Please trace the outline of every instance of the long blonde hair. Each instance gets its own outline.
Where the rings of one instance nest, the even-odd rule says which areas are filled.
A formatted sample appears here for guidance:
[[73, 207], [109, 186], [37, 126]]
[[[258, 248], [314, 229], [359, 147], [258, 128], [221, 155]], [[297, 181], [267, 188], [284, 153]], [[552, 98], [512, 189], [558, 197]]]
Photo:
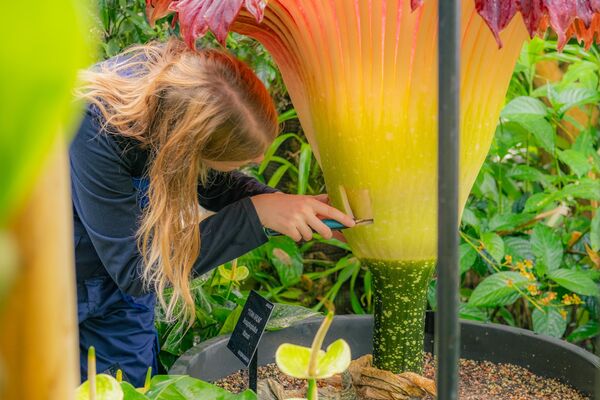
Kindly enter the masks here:
[[[83, 84], [78, 95], [97, 107], [105, 118], [105, 128], [108, 132], [137, 140], [150, 153], [148, 205], [144, 212], [138, 231], [138, 245], [144, 261], [143, 277], [146, 287], [154, 289], [168, 319], [183, 318], [191, 325], [195, 317], [194, 301], [189, 287], [193, 266], [200, 253], [200, 221], [202, 217], [198, 202], [198, 183], [205, 182], [208, 170], [205, 161], [248, 161], [259, 157], [277, 134], [277, 116], [271, 97], [264, 86], [248, 66], [223, 51], [213, 50], [190, 51], [180, 40], [172, 39], [166, 43], [152, 43], [131, 48], [117, 57], [82, 73]], [[168, 285], [173, 287], [173, 295], [167, 298], [163, 294]]]

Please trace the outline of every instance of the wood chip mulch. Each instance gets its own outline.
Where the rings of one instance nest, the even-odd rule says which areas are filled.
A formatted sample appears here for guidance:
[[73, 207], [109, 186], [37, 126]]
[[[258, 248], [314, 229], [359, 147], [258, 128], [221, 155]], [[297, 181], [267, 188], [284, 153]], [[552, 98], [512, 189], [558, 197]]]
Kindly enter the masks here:
[[[459, 400], [591, 400], [591, 399], [557, 380], [540, 377], [532, 373], [525, 368], [510, 364], [497, 364], [486, 361], [477, 361], [460, 359], [460, 377]], [[283, 375], [273, 363], [259, 368], [258, 376], [260, 380], [270, 378], [278, 382], [287, 390], [301, 389], [306, 387], [305, 382]], [[247, 378], [246, 371], [239, 371], [214, 383], [217, 385], [234, 393], [239, 392], [247, 388]], [[431, 354], [427, 353], [425, 359], [424, 376], [434, 379], [435, 367]], [[427, 400], [433, 399], [430, 396]]]

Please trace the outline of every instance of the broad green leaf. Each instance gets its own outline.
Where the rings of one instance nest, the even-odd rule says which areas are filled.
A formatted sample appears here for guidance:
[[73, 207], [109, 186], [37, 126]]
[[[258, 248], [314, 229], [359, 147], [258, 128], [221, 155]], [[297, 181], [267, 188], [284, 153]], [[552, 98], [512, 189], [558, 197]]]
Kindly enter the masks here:
[[533, 167], [526, 165], [516, 165], [508, 172], [508, 176], [515, 179], [541, 183], [542, 185], [547, 186], [549, 185], [549, 181], [547, 177], [544, 173], [537, 169]]
[[591, 219], [590, 240], [592, 250], [597, 252], [600, 251], [600, 212], [597, 210], [592, 220]]
[[509, 119], [513, 119], [513, 117], [521, 115], [531, 115], [544, 117], [548, 114], [546, 105], [543, 102], [536, 98], [526, 96], [522, 96], [514, 99], [505, 106], [501, 113], [501, 117]]
[[555, 131], [551, 124], [542, 116], [532, 115], [516, 115], [511, 120], [517, 123], [532, 134], [538, 145], [545, 149], [548, 153], [553, 153], [555, 145], [554, 142]]
[[277, 330], [289, 327], [298, 322], [313, 317], [320, 316], [321, 314], [310, 309], [300, 306], [276, 303], [266, 327], [267, 330]]
[[524, 211], [527, 213], [531, 213], [539, 211], [544, 209], [554, 202], [557, 195], [555, 194], [550, 194], [542, 192], [543, 193], [536, 193], [529, 197], [526, 201]]
[[545, 307], [543, 312], [536, 308], [532, 313], [533, 329], [536, 333], [538, 333], [558, 338], [561, 338], [565, 331], [567, 326], [567, 322], [555, 308], [551, 307]]
[[481, 178], [478, 178], [476, 184], [478, 184], [477, 187], [481, 193], [481, 195], [495, 201], [498, 197], [498, 192], [497, 183], [493, 176], [487, 172], [483, 174]]
[[559, 153], [559, 159], [564, 163], [569, 166], [572, 172], [579, 177], [586, 175], [591, 169], [591, 165], [588, 161], [585, 155], [575, 150], [570, 149], [561, 151]]
[[567, 338], [568, 341], [576, 343], [585, 340], [593, 338], [600, 335], [600, 323], [595, 320], [590, 320], [585, 324], [580, 326], [573, 331]]
[[153, 377], [151, 383], [150, 388], [146, 394], [147, 398], [151, 400], [188, 400], [192, 399], [213, 400], [257, 400], [257, 396], [252, 391], [247, 390], [238, 394], [233, 394], [226, 390], [206, 382], [186, 376], [171, 376], [159, 375]]
[[598, 67], [597, 63], [581, 60], [568, 66], [567, 72], [563, 76], [559, 84], [561, 88], [577, 85], [577, 82], [587, 88], [592, 89], [597, 89], [598, 85], [598, 79], [597, 75]]
[[317, 379], [326, 379], [336, 374], [343, 373], [349, 366], [352, 360], [350, 347], [346, 341], [342, 339], [338, 339], [328, 346], [323, 358], [319, 358], [317, 369]]
[[471, 268], [475, 261], [477, 257], [477, 253], [473, 247], [466, 243], [462, 243], [459, 248], [459, 256], [460, 274], [467, 272]]
[[572, 149], [581, 153], [586, 156], [591, 156], [595, 154], [594, 143], [594, 138], [592, 135], [591, 129], [587, 129], [580, 132], [572, 146]]
[[465, 208], [462, 215], [461, 222], [463, 224], [472, 226], [478, 233], [479, 231], [480, 224], [479, 220], [475, 214], [471, 209], [467, 208]]
[[481, 322], [486, 322], [488, 319], [488, 315], [485, 311], [465, 303], [459, 303], [459, 318], [469, 320]]
[[484, 279], [474, 290], [468, 302], [469, 306], [476, 307], [493, 307], [511, 304], [518, 299], [520, 295], [514, 287], [522, 288], [526, 287], [529, 281], [519, 273], [510, 271], [512, 272], [502, 272], [496, 273]]
[[240, 316], [243, 309], [243, 307], [239, 306], [237, 306], [228, 316], [221, 328], [219, 332], [219, 335], [227, 334], [233, 332], [234, 328], [238, 321]]
[[316, 371], [315, 375], [311, 376], [308, 371], [311, 352], [311, 348], [285, 343], [278, 347], [276, 354], [276, 363], [280, 370], [285, 374], [292, 377], [300, 379], [326, 379], [336, 374], [344, 372], [349, 366], [351, 361], [351, 353], [349, 345], [342, 339], [338, 339], [329, 346], [324, 353], [321, 349], [319, 352]]
[[538, 223], [534, 228], [530, 239], [532, 251], [536, 258], [536, 268], [541, 264], [542, 271], [545, 272], [555, 270], [559, 268], [561, 264], [563, 255], [563, 249], [560, 237], [553, 229], [545, 225]]
[[593, 180], [587, 177], [581, 179], [577, 182], [575, 182], [565, 186], [559, 193], [556, 200], [571, 197], [578, 199], [600, 200], [600, 180]]
[[570, 87], [563, 90], [558, 94], [557, 102], [561, 105], [558, 111], [561, 114], [573, 107], [588, 104], [592, 104], [598, 102], [600, 98], [598, 93], [596, 89], [582, 88], [574, 88]]
[[130, 384], [127, 382], [121, 382], [121, 386], [124, 395], [123, 400], [146, 400], [148, 399], [145, 395], [141, 393], [134, 387]]
[[[121, 386], [117, 380], [111, 376], [106, 374], [98, 374], [96, 377], [96, 400], [122, 400], [124, 395]], [[75, 400], [89, 400], [89, 381], [86, 381], [76, 389], [75, 396]]]
[[495, 231], [499, 231], [512, 230], [526, 223], [534, 218], [534, 215], [528, 214], [516, 214], [510, 213], [508, 214], [496, 214], [489, 220], [488, 225], [488, 229]]
[[553, 271], [548, 271], [548, 277], [561, 286], [571, 291], [581, 295], [592, 296], [596, 296], [600, 295], [600, 291], [597, 283], [592, 280], [585, 272], [576, 270], [564, 269], [558, 269]]
[[290, 238], [284, 236], [280, 237], [271, 238], [266, 247], [268, 252], [269, 259], [274, 266], [283, 285], [287, 287], [295, 284], [299, 281], [303, 271], [303, 258], [295, 242]]
[[518, 259], [524, 260], [527, 259], [533, 260], [534, 256], [531, 248], [531, 244], [529, 240], [527, 240], [522, 237], [504, 237], [505, 247], [505, 253], [511, 255], [515, 260]]
[[501, 262], [504, 256], [504, 243], [501, 237], [495, 233], [491, 232], [483, 234], [480, 238], [485, 250], [492, 256], [495, 261]]
[[[308, 368], [311, 352], [311, 348], [292, 344], [284, 343], [277, 348], [276, 355], [276, 363], [281, 372], [289, 376], [299, 379], [309, 379]], [[323, 357], [325, 352], [321, 350], [319, 356]]]

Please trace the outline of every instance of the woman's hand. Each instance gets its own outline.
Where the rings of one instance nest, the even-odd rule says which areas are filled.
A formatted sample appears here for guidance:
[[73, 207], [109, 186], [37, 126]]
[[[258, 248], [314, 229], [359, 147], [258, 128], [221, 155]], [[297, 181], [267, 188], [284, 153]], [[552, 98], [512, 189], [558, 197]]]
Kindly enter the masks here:
[[288, 236], [296, 241], [313, 239], [313, 232], [319, 233], [323, 238], [330, 239], [333, 231], [320, 220], [325, 219], [333, 219], [349, 227], [353, 227], [355, 223], [352, 217], [329, 205], [326, 195], [313, 196], [293, 195], [278, 193], [270, 193], [251, 197], [261, 223], [266, 227]]

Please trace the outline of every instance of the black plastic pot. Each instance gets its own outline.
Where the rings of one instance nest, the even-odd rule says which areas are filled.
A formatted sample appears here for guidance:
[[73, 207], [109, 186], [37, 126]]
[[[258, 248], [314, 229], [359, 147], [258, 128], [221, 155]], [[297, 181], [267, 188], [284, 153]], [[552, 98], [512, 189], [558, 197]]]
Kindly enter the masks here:
[[[600, 359], [592, 354], [572, 344], [553, 338], [535, 334], [529, 331], [496, 324], [484, 324], [461, 320], [461, 357], [474, 360], [486, 360], [499, 363], [509, 363], [525, 367], [537, 375], [549, 378], [555, 378], [590, 396], [594, 393], [594, 375], [600, 366]], [[173, 374], [186, 374], [198, 378], [211, 381], [225, 377], [242, 368], [242, 364], [234, 357], [226, 347], [229, 337], [225, 335], [206, 341], [191, 349], [178, 359], [169, 372]], [[353, 358], [370, 353], [372, 349], [373, 320], [371, 316], [349, 316], [336, 316], [325, 341], [325, 346], [339, 338], [345, 339], [351, 347]], [[259, 348], [258, 365], [264, 365], [274, 362], [275, 351], [280, 344], [285, 342], [309, 346], [320, 324], [321, 318], [307, 320], [291, 327], [278, 331], [265, 333]], [[433, 318], [429, 314], [426, 326], [426, 351], [433, 351]]]

